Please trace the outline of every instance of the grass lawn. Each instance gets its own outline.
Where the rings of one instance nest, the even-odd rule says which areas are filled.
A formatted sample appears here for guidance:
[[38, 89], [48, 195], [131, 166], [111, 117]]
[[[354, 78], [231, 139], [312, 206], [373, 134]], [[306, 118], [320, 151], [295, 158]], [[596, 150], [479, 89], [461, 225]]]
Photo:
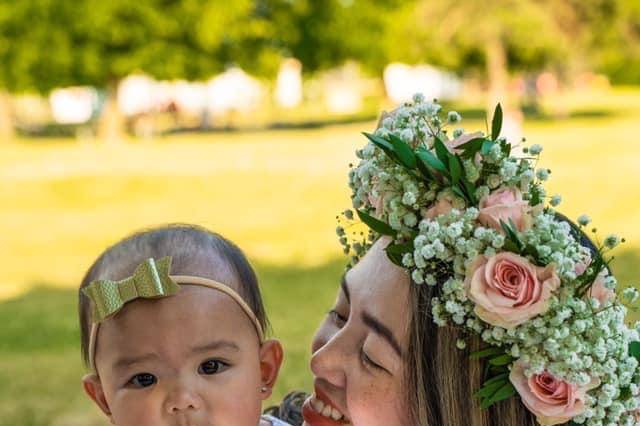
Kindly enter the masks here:
[[[85, 425], [107, 425], [81, 392], [79, 381], [83, 371], [79, 357], [75, 301], [77, 284], [86, 269], [103, 248], [132, 231], [147, 226], [170, 222], [193, 222], [209, 227], [236, 241], [246, 251], [258, 270], [275, 335], [283, 340], [288, 357], [273, 400], [293, 389], [308, 389], [311, 380], [307, 368], [310, 340], [314, 329], [331, 304], [343, 265], [334, 231], [336, 214], [349, 205], [346, 177], [347, 164], [354, 160], [353, 150], [365, 142], [358, 132], [371, 129], [375, 123], [362, 123], [316, 129], [176, 136], [159, 139], [152, 144], [132, 143], [115, 146], [79, 144], [69, 140], [27, 140], [0, 148], [0, 425]], [[614, 231], [628, 238], [614, 267], [623, 285], [639, 282], [640, 246], [640, 147], [636, 140], [640, 130], [640, 90], [618, 89], [605, 95], [562, 99], [574, 114], [567, 119], [530, 121], [524, 124], [528, 141], [545, 145], [542, 164], [553, 170], [549, 191], [564, 195], [562, 211], [572, 218], [588, 211], [603, 236]], [[467, 130], [484, 129], [483, 122], [462, 122]]]

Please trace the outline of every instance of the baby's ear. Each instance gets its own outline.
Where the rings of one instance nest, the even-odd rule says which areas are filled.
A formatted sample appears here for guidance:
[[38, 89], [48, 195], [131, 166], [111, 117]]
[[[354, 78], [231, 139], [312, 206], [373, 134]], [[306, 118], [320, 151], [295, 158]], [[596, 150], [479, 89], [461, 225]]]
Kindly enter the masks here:
[[96, 374], [92, 373], [84, 376], [82, 380], [83, 386], [86, 393], [98, 406], [109, 418], [113, 422], [112, 415], [104, 394], [102, 384], [99, 377]]
[[261, 382], [264, 387], [261, 393], [262, 398], [266, 399], [271, 396], [273, 388], [277, 379], [284, 355], [281, 343], [277, 340], [273, 339], [268, 339], [262, 345], [260, 351]]

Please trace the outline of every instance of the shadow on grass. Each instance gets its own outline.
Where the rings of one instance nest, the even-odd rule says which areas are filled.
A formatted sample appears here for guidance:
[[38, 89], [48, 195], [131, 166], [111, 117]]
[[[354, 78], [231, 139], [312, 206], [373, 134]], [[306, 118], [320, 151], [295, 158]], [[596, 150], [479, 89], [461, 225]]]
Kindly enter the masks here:
[[[80, 385], [80, 380], [85, 371], [80, 358], [79, 341], [79, 327], [77, 323], [77, 289], [57, 289], [43, 282], [18, 298], [0, 302], [0, 422], [0, 426], [107, 426], [108, 422], [84, 395]], [[341, 259], [314, 267], [255, 265], [261, 284], [266, 307], [272, 326], [272, 334], [283, 342], [286, 351], [285, 362], [272, 399], [266, 402], [265, 407], [279, 401], [288, 392], [295, 389], [310, 389], [311, 381], [308, 365], [312, 335], [334, 300], [345, 261]]]

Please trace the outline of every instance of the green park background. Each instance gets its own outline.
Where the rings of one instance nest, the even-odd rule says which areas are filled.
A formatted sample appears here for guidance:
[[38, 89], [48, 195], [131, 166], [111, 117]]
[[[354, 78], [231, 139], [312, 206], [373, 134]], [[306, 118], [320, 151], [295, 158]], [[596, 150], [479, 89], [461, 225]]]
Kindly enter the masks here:
[[[283, 340], [287, 358], [271, 404], [291, 390], [310, 390], [311, 378], [308, 366], [312, 333], [332, 304], [345, 263], [335, 233], [336, 215], [350, 206], [347, 172], [355, 150], [366, 142], [360, 132], [373, 130], [380, 110], [394, 108], [383, 92], [367, 100], [362, 112], [337, 118], [307, 99], [294, 111], [267, 105], [260, 112], [260, 126], [251, 126], [253, 116], [239, 117], [231, 129], [161, 133], [148, 140], [136, 139], [118, 119], [106, 118], [110, 98], [119, 80], [137, 71], [162, 79], [205, 79], [235, 64], [269, 84], [283, 58], [294, 57], [302, 63], [305, 82], [350, 60], [358, 63], [369, 77], [380, 79], [385, 65], [393, 61], [434, 64], [480, 86], [482, 95], [450, 101], [444, 106], [460, 111], [467, 131], [485, 130], [484, 109], [498, 95], [511, 110], [524, 112], [523, 130], [528, 142], [545, 146], [541, 165], [553, 170], [548, 193], [563, 195], [560, 211], [573, 218], [588, 212], [602, 237], [614, 232], [627, 240], [617, 251], [613, 268], [622, 286], [640, 284], [640, 3], [632, 0], [534, 1], [477, 1], [289, 0], [183, 1], [0, 0], [0, 426], [96, 426], [109, 424], [82, 392], [79, 380], [85, 371], [80, 359], [76, 303], [79, 280], [102, 249], [135, 230], [154, 225], [178, 222], [196, 223], [221, 233], [243, 247], [257, 270], [275, 336]], [[103, 91], [108, 105], [90, 124], [92, 137], [74, 138], [75, 129], [48, 127], [36, 134], [25, 130], [11, 113], [12, 99], [25, 93], [46, 96], [53, 88], [89, 84]], [[553, 73], [560, 83], [557, 91], [535, 100], [519, 98], [509, 81], [543, 72]], [[581, 85], [579, 78], [594, 74], [599, 84]], [[112, 128], [103, 134], [105, 120]]]

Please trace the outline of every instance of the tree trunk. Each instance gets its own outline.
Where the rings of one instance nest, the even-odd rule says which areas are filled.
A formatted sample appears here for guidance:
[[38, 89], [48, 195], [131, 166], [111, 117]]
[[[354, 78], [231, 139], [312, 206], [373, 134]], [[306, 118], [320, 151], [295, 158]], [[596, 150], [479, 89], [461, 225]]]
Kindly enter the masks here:
[[98, 124], [98, 138], [105, 143], [118, 143], [124, 140], [124, 118], [119, 109], [117, 101], [117, 97], [118, 81], [110, 83], [107, 88], [107, 96], [105, 102]]
[[518, 96], [510, 96], [508, 87], [509, 83], [509, 75], [507, 57], [504, 45], [498, 33], [493, 36], [491, 36], [486, 44], [486, 54], [487, 72], [489, 83], [489, 91], [487, 99], [487, 115], [490, 119], [497, 104], [500, 103], [503, 111], [503, 123], [500, 135], [513, 144], [518, 144], [523, 135], [523, 131], [522, 126], [524, 117], [520, 108]]
[[495, 34], [494, 36], [490, 37], [486, 44], [486, 59], [487, 73], [489, 85], [489, 91], [487, 100], [488, 104], [487, 112], [491, 113], [498, 102], [502, 104], [503, 108], [510, 109], [507, 96], [508, 74], [507, 61], [505, 48], [499, 34]]
[[5, 90], [0, 90], [0, 143], [10, 142], [15, 136], [13, 118], [10, 102], [10, 96]]

